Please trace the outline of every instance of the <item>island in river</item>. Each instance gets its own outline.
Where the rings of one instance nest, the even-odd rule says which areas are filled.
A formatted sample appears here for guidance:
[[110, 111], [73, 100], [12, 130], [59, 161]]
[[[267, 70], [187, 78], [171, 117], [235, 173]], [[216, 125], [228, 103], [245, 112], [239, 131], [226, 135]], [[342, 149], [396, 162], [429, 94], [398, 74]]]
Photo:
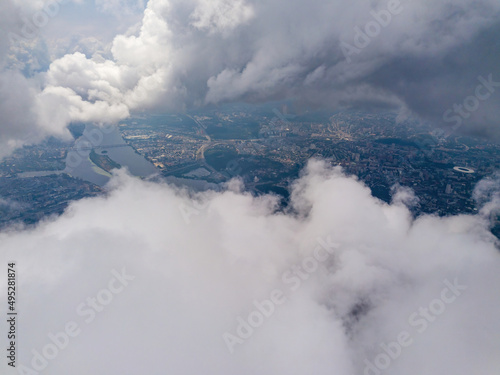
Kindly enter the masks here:
[[94, 149], [92, 149], [89, 156], [90, 160], [96, 165], [100, 168], [110, 173], [113, 169], [120, 169], [121, 165], [112, 160], [110, 157], [104, 154], [100, 154], [96, 153]]

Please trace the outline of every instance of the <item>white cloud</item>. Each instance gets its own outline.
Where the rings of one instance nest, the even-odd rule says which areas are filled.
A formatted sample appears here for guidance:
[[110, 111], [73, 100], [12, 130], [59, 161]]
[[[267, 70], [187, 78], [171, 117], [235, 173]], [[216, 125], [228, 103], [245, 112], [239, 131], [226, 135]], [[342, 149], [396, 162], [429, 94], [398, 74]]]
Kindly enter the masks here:
[[238, 26], [247, 22], [254, 17], [254, 10], [252, 6], [248, 4], [243, 0], [199, 0], [197, 5], [191, 16], [193, 21], [192, 23], [196, 28], [213, 33], [219, 32], [226, 35]]
[[480, 213], [487, 217], [490, 216], [494, 217], [500, 213], [500, 173], [497, 172], [493, 175], [486, 178], [478, 182], [474, 189], [473, 196], [475, 200], [477, 205], [481, 208]]
[[[256, 197], [235, 191], [205, 193], [197, 197], [206, 203], [187, 225], [178, 207], [193, 204], [185, 193], [168, 186], [142, 181], [121, 174], [112, 181], [113, 187], [108, 196], [74, 202], [63, 216], [41, 224], [37, 229], [0, 234], [0, 260], [17, 260], [19, 291], [19, 362], [29, 366], [32, 348], [40, 352], [49, 341], [47, 334], [61, 331], [69, 320], [77, 323], [82, 332], [48, 364], [46, 372], [52, 375], [102, 373], [110, 374], [159, 373], [250, 374], [363, 374], [365, 359], [372, 361], [382, 350], [380, 344], [396, 340], [399, 333], [408, 330], [413, 340], [383, 373], [398, 374], [446, 373], [491, 375], [500, 365], [496, 350], [500, 334], [498, 291], [500, 255], [483, 216], [422, 217], [414, 221], [406, 208], [399, 204], [390, 206], [372, 197], [368, 188], [352, 178], [344, 177], [339, 169], [331, 170], [315, 160], [294, 187], [293, 213], [276, 212], [276, 199], [270, 196]], [[222, 338], [223, 332], [236, 332], [238, 315], [245, 318], [255, 309], [254, 300], [263, 301], [276, 289], [282, 289], [287, 299], [254, 333], [230, 354]], [[126, 266], [126, 273], [135, 277], [88, 325], [76, 311], [77, 306], [107, 287], [113, 270], [120, 271]], [[281, 276], [314, 252], [318, 239], [330, 237], [339, 246], [294, 292]], [[421, 307], [428, 307], [446, 286], [445, 281], [455, 282], [468, 287], [421, 333], [407, 319]], [[1, 278], [1, 299], [6, 301], [6, 277]], [[0, 324], [5, 333], [6, 321]]]
[[[141, 21], [137, 23], [134, 15], [127, 31], [120, 31], [111, 41], [108, 34], [100, 41], [92, 32], [92, 26], [78, 27], [78, 37], [54, 38], [44, 47], [35, 43], [37, 52], [30, 58], [26, 55], [31, 45], [9, 53], [10, 64], [32, 72], [47, 67], [46, 57], [67, 51], [83, 51], [86, 55], [74, 52], [52, 61], [46, 73], [34, 78], [40, 88], [42, 100], [48, 91], [61, 96], [56, 117], [67, 122], [83, 118], [93, 119], [102, 114], [98, 122], [113, 122], [132, 112], [153, 108], [164, 110], [181, 110], [210, 103], [247, 100], [256, 101], [284, 98], [292, 98], [309, 103], [339, 108], [368, 103], [398, 108], [431, 120], [438, 126], [443, 126], [443, 113], [455, 103], [462, 103], [475, 87], [479, 75], [487, 76], [491, 73], [496, 83], [500, 78], [497, 61], [498, 51], [489, 47], [496, 39], [500, 9], [497, 1], [485, 0], [473, 4], [464, 0], [451, 4], [447, 1], [402, 2], [397, 9], [380, 28], [367, 44], [347, 60], [341, 48], [341, 42], [355, 43], [356, 27], [364, 29], [376, 19], [387, 19], [389, 5], [398, 1], [369, 3], [314, 0], [306, 3], [300, 0], [276, 0], [263, 2], [251, 0], [225, 1], [150, 0], [145, 7]], [[468, 118], [463, 120], [462, 130], [495, 133], [498, 127], [495, 122], [498, 100], [498, 90]], [[10, 1], [4, 5], [7, 15], [14, 15], [15, 22], [4, 16], [6, 29], [19, 32], [22, 25], [21, 15], [29, 14]], [[118, 11], [124, 4], [120, 1], [103, 1], [100, 6]], [[52, 131], [55, 126], [47, 124], [42, 110], [36, 128]], [[61, 16], [50, 19], [67, 27]], [[22, 137], [11, 140], [17, 144], [27, 142]], [[42, 2], [33, 6], [33, 11], [42, 9]], [[73, 6], [64, 9], [75, 12], [80, 9]], [[105, 108], [112, 108], [111, 115], [107, 117]], [[91, 17], [87, 8], [83, 7], [84, 15]], [[72, 105], [66, 110], [68, 100]]]
[[0, 139], [0, 157], [6, 156], [25, 143], [32, 143], [40, 141], [46, 134], [45, 130], [36, 126], [37, 116], [33, 109], [35, 101], [36, 89], [32, 82], [27, 81], [21, 74], [15, 71], [5, 70], [7, 71], [0, 71], [0, 114], [1, 118]]
[[98, 9], [103, 12], [113, 14], [119, 16], [124, 14], [137, 13], [142, 12], [145, 7], [145, 0], [96, 0], [95, 2]]

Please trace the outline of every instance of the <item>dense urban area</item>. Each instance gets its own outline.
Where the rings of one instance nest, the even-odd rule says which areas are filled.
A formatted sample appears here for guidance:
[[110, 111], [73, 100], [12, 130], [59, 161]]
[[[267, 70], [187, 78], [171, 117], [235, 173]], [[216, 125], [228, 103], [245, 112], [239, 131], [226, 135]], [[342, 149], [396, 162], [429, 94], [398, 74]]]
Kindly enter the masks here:
[[[290, 185], [311, 157], [324, 158], [334, 165], [341, 165], [347, 174], [356, 175], [370, 187], [374, 196], [389, 203], [395, 186], [411, 187], [419, 199], [412, 207], [413, 214], [430, 213], [441, 215], [475, 212], [477, 208], [472, 196], [475, 184], [481, 179], [494, 173], [500, 166], [499, 146], [487, 140], [466, 136], [452, 129], [432, 127], [390, 112], [367, 113], [355, 111], [323, 112], [289, 111], [287, 104], [273, 106], [259, 107], [235, 105], [179, 115], [136, 115], [119, 124], [119, 131], [125, 142], [157, 168], [159, 178], [168, 182], [200, 189], [212, 188], [221, 189], [227, 181], [236, 176], [241, 177], [247, 190], [257, 194], [272, 192], [283, 196], [282, 207], [286, 207]], [[46, 217], [61, 214], [71, 201], [105, 193], [106, 188], [72, 176], [65, 167], [68, 151], [74, 146], [75, 138], [82, 137], [84, 124], [76, 124], [70, 128], [73, 138], [62, 140], [51, 138], [39, 145], [23, 147], [0, 163], [0, 226], [31, 225]], [[107, 171], [120, 166], [101, 152], [96, 154], [92, 149], [91, 160]]]

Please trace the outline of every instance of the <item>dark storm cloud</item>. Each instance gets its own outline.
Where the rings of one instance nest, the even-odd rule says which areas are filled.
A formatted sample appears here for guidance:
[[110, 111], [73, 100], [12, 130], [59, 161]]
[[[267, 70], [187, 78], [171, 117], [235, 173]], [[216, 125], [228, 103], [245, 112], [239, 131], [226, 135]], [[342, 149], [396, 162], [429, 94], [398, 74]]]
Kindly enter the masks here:
[[[499, 56], [500, 4], [494, 0], [470, 1], [427, 0], [416, 2], [394, 0], [367, 2], [280, 0], [267, 1], [247, 0], [150, 0], [145, 7], [142, 20], [114, 38], [110, 46], [100, 45], [91, 34], [74, 43], [85, 46], [86, 55], [76, 51], [53, 60], [47, 72], [35, 76], [35, 105], [30, 104], [36, 117], [33, 126], [40, 133], [62, 134], [66, 125], [72, 121], [116, 122], [140, 110], [179, 111], [208, 104], [238, 101], [262, 102], [287, 98], [295, 99], [304, 106], [335, 108], [356, 107], [370, 108], [379, 107], [399, 110], [453, 131], [496, 135], [500, 93], [495, 83], [500, 81]], [[140, 11], [142, 2], [110, 1], [101, 1], [99, 8], [110, 14], [119, 14], [119, 8], [128, 4], [126, 12]], [[12, 66], [36, 66], [37, 62], [29, 60]], [[21, 25], [6, 21], [6, 27], [17, 31]], [[489, 86], [476, 90], [485, 79]], [[66, 46], [54, 49], [72, 51], [71, 46]], [[22, 143], [22, 138], [11, 137], [13, 142]], [[54, 114], [55, 119], [49, 119], [47, 114]]]
[[[498, 38], [500, 34], [500, 22], [491, 27], [480, 32], [471, 40], [440, 55], [423, 57], [417, 56], [398, 56], [393, 58], [366, 78], [366, 82], [394, 93], [414, 112], [444, 129], [451, 128], [458, 123], [464, 127], [460, 130], [470, 133], [499, 136], [498, 115], [500, 96], [500, 42]], [[476, 88], [484, 82], [480, 77], [487, 81], [492, 82], [492, 86], [479, 90], [480, 96], [484, 95], [485, 99], [478, 98], [479, 106], [474, 110], [473, 99], [469, 105], [466, 98], [476, 95]], [[464, 110], [454, 109], [454, 104], [463, 106], [466, 101]], [[450, 115], [444, 116], [447, 110], [453, 111]], [[458, 120], [449, 120], [454, 116], [459, 116]]]

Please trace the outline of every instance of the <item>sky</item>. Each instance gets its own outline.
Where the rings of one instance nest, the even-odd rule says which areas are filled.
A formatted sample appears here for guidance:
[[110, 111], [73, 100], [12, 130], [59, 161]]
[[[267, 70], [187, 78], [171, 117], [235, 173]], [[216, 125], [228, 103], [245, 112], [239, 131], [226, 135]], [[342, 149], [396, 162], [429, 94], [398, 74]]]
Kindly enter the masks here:
[[[290, 207], [281, 212], [277, 196], [267, 195], [256, 197], [244, 192], [241, 180], [233, 179], [221, 192], [194, 193], [165, 184], [137, 179], [120, 170], [111, 180], [105, 195], [73, 202], [63, 215], [46, 219], [33, 228], [14, 226], [0, 232], [0, 259], [3, 266], [14, 259], [18, 275], [19, 342], [17, 372], [0, 360], [1, 373], [36, 374], [246, 374], [431, 375], [444, 373], [490, 375], [499, 372], [500, 288], [498, 241], [490, 232], [490, 218], [500, 208], [500, 179], [494, 175], [480, 182], [474, 191], [478, 214], [441, 217], [425, 215], [413, 219], [409, 209], [418, 199], [409, 188], [396, 187], [391, 205], [377, 200], [363, 183], [320, 160], [312, 160], [293, 184]], [[115, 123], [141, 111], [176, 112], [233, 102], [263, 103], [287, 98], [310, 108], [387, 108], [442, 128], [489, 137], [498, 137], [500, 70], [499, 59], [500, 3], [495, 0], [374, 1], [222, 0], [79, 1], [5, 0], [0, 5], [0, 157], [5, 157], [22, 145], [39, 142], [48, 136], [70, 137], [66, 127], [72, 122]], [[0, 301], [6, 301], [7, 278], [0, 278]], [[8, 321], [1, 319], [0, 332], [8, 332]]]

